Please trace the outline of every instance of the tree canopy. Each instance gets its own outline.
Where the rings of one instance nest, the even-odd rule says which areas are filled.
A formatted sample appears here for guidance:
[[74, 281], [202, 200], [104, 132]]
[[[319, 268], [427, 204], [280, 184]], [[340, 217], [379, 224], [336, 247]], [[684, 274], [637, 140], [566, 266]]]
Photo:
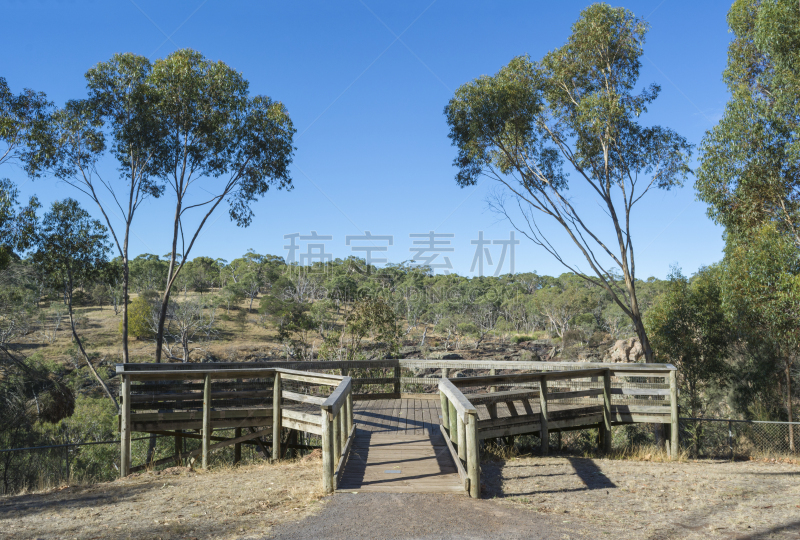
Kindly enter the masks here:
[[[635, 289], [635, 263], [630, 214], [635, 204], [652, 188], [669, 189], [681, 185], [689, 172], [688, 162], [692, 147], [682, 136], [665, 127], [643, 125], [638, 119], [661, 91], [656, 83], [636, 92], [647, 23], [626, 9], [596, 3], [582, 11], [566, 44], [534, 62], [527, 56], [517, 57], [493, 76], [483, 76], [460, 87], [445, 109], [452, 144], [458, 148], [456, 180], [461, 187], [474, 184], [483, 175], [506, 187], [521, 214], [510, 213], [502, 195], [492, 203], [521, 232], [578, 275], [607, 290], [620, 309], [631, 319], [649, 362], [652, 358]], [[574, 171], [578, 182], [586, 186], [610, 218], [606, 224], [589, 223], [566, 193], [575, 183], [563, 166], [568, 164]], [[536, 218], [543, 214], [557, 224], [579, 248], [593, 275], [580, 272], [577, 262], [565, 260], [553, 240], [544, 234]], [[615, 279], [615, 268], [622, 272], [622, 280]]]

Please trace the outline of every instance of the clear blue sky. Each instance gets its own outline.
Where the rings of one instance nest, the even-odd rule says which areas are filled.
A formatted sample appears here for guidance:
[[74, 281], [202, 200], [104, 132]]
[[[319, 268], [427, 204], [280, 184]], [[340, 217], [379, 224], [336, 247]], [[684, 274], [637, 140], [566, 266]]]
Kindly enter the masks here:
[[[486, 208], [492, 184], [487, 180], [473, 188], [458, 188], [443, 108], [458, 86], [483, 74], [493, 74], [514, 56], [527, 53], [536, 59], [564, 43], [585, 2], [460, 2], [452, 1], [254, 2], [121, 0], [116, 2], [17, 2], [4, 5], [2, 74], [16, 93], [26, 86], [44, 92], [58, 104], [85, 96], [85, 71], [119, 51], [160, 58], [179, 48], [193, 48], [240, 71], [250, 81], [252, 94], [264, 94], [285, 103], [297, 129], [293, 192], [271, 192], [255, 206], [256, 218], [248, 229], [237, 228], [223, 211], [213, 217], [190, 256], [206, 255], [230, 260], [252, 250], [285, 256], [285, 233], [332, 235], [326, 247], [336, 258], [355, 254], [345, 242], [346, 235], [394, 235], [394, 242], [385, 255], [392, 263], [412, 258], [410, 233], [454, 233], [451, 258], [455, 272], [469, 276], [479, 230], [487, 240], [507, 238], [511, 227]], [[659, 82], [663, 91], [645, 121], [672, 127], [696, 145], [719, 117], [728, 96], [721, 79], [729, 37], [725, 20], [730, 1], [627, 1], [622, 4], [650, 22], [640, 83]], [[652, 193], [638, 208], [634, 224], [638, 278], [665, 277], [671, 264], [679, 263], [687, 274], [722, 258], [722, 230], [705, 217], [705, 204], [696, 201], [692, 177], [682, 190]], [[168, 253], [171, 206], [167, 199], [146, 203], [134, 224], [132, 253]], [[77, 197], [94, 216], [100, 213], [74, 189], [47, 178], [27, 183], [19, 171], [6, 167], [0, 174], [21, 183], [23, 197], [36, 193], [45, 204], [68, 196]], [[516, 249], [516, 270], [558, 275], [564, 269], [540, 248], [523, 239]], [[496, 264], [500, 246], [490, 251]]]

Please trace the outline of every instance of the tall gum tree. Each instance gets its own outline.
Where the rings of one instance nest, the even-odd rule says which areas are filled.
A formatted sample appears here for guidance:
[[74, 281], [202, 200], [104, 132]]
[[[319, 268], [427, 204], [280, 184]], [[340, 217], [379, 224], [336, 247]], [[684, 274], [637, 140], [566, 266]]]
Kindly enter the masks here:
[[38, 231], [37, 249], [32, 255], [32, 260], [56, 289], [61, 288], [67, 307], [71, 330], [74, 340], [92, 373], [118, 412], [120, 408], [109, 388], [97, 372], [86, 352], [83, 342], [78, 334], [73, 309], [73, 293], [77, 283], [97, 278], [107, 261], [108, 247], [106, 229], [98, 220], [93, 220], [77, 201], [68, 198], [62, 201], [56, 201], [44, 216]]
[[[130, 286], [129, 260], [129, 242], [134, 218], [138, 209], [147, 198], [160, 196], [164, 189], [150, 173], [163, 136], [154, 113], [155, 98], [147, 82], [152, 66], [146, 58], [128, 53], [115, 55], [107, 62], [100, 63], [86, 73], [88, 95], [87, 99], [70, 101], [57, 115], [58, 145], [56, 176], [89, 197], [99, 208], [122, 261], [122, 362], [129, 362], [128, 341], [128, 298]], [[119, 176], [113, 179], [100, 174], [97, 165], [110, 154], [118, 163]]]
[[[633, 324], [648, 363], [654, 358], [644, 327], [636, 289], [636, 271], [631, 223], [632, 209], [653, 188], [668, 190], [682, 184], [688, 174], [692, 147], [682, 136], [662, 126], [646, 126], [637, 121], [659, 94], [658, 84], [636, 91], [647, 24], [627, 10], [597, 3], [582, 11], [566, 44], [535, 62], [527, 56], [517, 57], [493, 76], [483, 76], [460, 87], [444, 110], [453, 144], [459, 151], [454, 163], [459, 170], [455, 179], [461, 187], [473, 185], [483, 176], [498, 182], [503, 189], [490, 205], [507, 217], [514, 227], [544, 249], [575, 274], [605, 289]], [[594, 275], [581, 271], [575, 261], [567, 261], [536, 220], [541, 215], [566, 233], [582, 254]], [[576, 200], [596, 199], [608, 218], [604, 223], [591, 221], [566, 192], [577, 183], [582, 189]], [[520, 213], [510, 213], [504, 195], [510, 195]], [[563, 169], [566, 163], [573, 170], [572, 177]]]
[[[167, 281], [162, 299], [156, 339], [156, 363], [161, 359], [164, 329], [172, 286], [185, 265], [196, 239], [212, 214], [224, 202], [228, 204], [230, 217], [238, 226], [247, 227], [253, 219], [252, 203], [265, 194], [271, 186], [287, 189], [292, 187], [289, 169], [295, 149], [292, 144], [295, 129], [284, 105], [265, 96], [249, 96], [249, 84], [242, 75], [223, 63], [208, 60], [196, 51], [184, 49], [154, 63], [150, 83], [157, 95], [157, 115], [164, 137], [157, 163], [157, 175], [168, 187], [168, 191], [175, 206], [172, 225], [172, 241]], [[186, 221], [194, 209], [199, 221], [189, 226]]]
[[[727, 20], [734, 37], [729, 45], [727, 66], [723, 76], [731, 95], [721, 119], [703, 138], [696, 185], [699, 198], [709, 204], [708, 215], [725, 227], [726, 251], [725, 297], [727, 306], [740, 329], [754, 341], [767, 339], [783, 367], [778, 384], [784, 388], [788, 421], [793, 419], [792, 374], [800, 346], [798, 310], [800, 306], [800, 269], [797, 250], [800, 245], [800, 78], [800, 4], [795, 0], [737, 0], [730, 9]], [[794, 434], [790, 429], [790, 448], [795, 448]], [[760, 369], [770, 369], [765, 362]]]

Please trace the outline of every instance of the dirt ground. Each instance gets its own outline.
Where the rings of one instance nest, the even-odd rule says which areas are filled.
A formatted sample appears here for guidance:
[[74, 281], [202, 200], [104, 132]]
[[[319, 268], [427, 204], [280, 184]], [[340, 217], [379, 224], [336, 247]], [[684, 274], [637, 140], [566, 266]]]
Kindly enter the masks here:
[[570, 457], [530, 457], [483, 463], [484, 500], [474, 500], [464, 496], [419, 494], [341, 493], [331, 497], [320, 497], [320, 460], [194, 472], [184, 468], [136, 475], [122, 481], [0, 498], [0, 539], [44, 538], [224, 539], [241, 538], [397, 538], [500, 538], [577, 539], [582, 538], [659, 539], [800, 539], [800, 465], [784, 463], [691, 461], [679, 463]]
[[596, 459], [573, 457], [529, 457], [482, 464], [485, 497], [532, 509], [537, 513], [560, 516], [563, 523], [576, 525], [581, 532], [595, 532], [594, 537], [644, 539], [660, 539], [673, 538], [800, 539], [800, 466], [794, 464], [762, 462], [688, 461], [682, 463]]
[[122, 480], [83, 487], [69, 487], [47, 492], [0, 498], [0, 539], [55, 538], [102, 539], [152, 539], [163, 538], [198, 539], [261, 538], [275, 525], [287, 520], [296, 520], [308, 515], [320, 506], [321, 488], [321, 459], [275, 465], [255, 465], [205, 472], [193, 472], [185, 468], [168, 469], [160, 473], [144, 473]]

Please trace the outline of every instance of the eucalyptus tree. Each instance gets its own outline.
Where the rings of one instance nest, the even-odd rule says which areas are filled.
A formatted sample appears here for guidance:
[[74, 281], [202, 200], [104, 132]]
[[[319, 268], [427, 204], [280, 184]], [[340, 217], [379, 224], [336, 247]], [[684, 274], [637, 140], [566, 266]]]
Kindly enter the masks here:
[[40, 176], [42, 171], [53, 165], [55, 156], [55, 136], [53, 119], [54, 107], [45, 94], [25, 88], [20, 94], [13, 94], [5, 78], [0, 77], [0, 166], [13, 164], [22, 168], [28, 176], [35, 178]]
[[[53, 119], [54, 105], [46, 99], [46, 94], [27, 89], [18, 94], [12, 92], [5, 78], [0, 77], [0, 166], [15, 166], [21, 168], [31, 179], [41, 176], [42, 170], [52, 165], [54, 157], [54, 134]], [[28, 248], [33, 238], [31, 224], [35, 217], [35, 211], [39, 208], [37, 198], [32, 197], [26, 207], [18, 208], [19, 190], [13, 182], [6, 178], [0, 178], [0, 269], [4, 268], [24, 250]]]
[[67, 307], [73, 339], [92, 373], [116, 408], [119, 409], [116, 400], [105, 383], [94, 368], [77, 331], [73, 309], [73, 293], [79, 281], [97, 278], [107, 262], [107, 254], [110, 248], [105, 227], [97, 220], [93, 220], [77, 201], [69, 199], [54, 202], [49, 212], [45, 214], [39, 227], [37, 248], [32, 257], [33, 262], [50, 281], [56, 290], [61, 289]]
[[[800, 347], [800, 261], [795, 244], [777, 223], [768, 223], [746, 235], [731, 235], [726, 244], [722, 282], [724, 305], [735, 325], [737, 332], [748, 341], [765, 344], [778, 362], [763, 362], [762, 369], [772, 366], [777, 367], [774, 382], [784, 395], [787, 421], [793, 421], [793, 377]], [[795, 436], [790, 429], [789, 438], [790, 450], [795, 451]]]
[[704, 407], [710, 404], [703, 400], [712, 386], [723, 384], [728, 374], [727, 358], [731, 336], [723, 308], [719, 268], [702, 268], [691, 282], [677, 268], [672, 271], [666, 291], [646, 314], [645, 321], [651, 337], [656, 358], [665, 363], [671, 363], [676, 366], [681, 393], [693, 417], [704, 416]]
[[[201, 231], [214, 212], [224, 202], [228, 204], [230, 217], [238, 226], [247, 227], [254, 217], [251, 205], [272, 186], [288, 189], [292, 187], [289, 169], [294, 150], [292, 143], [295, 130], [284, 105], [265, 96], [249, 96], [249, 82], [242, 75], [222, 62], [209, 61], [196, 51], [183, 49], [155, 62], [149, 81], [157, 96], [157, 118], [163, 134], [161, 151], [156, 162], [158, 177], [168, 185], [174, 207], [171, 254], [156, 338], [156, 362], [160, 361], [164, 327], [172, 284], [180, 273]], [[187, 220], [197, 210], [195, 221]]]
[[15, 184], [7, 179], [0, 179], [0, 270], [5, 269], [13, 259], [19, 259], [19, 253], [29, 248], [34, 239], [36, 219], [36, 210], [41, 206], [35, 196], [31, 197], [27, 205], [23, 207], [18, 204], [19, 191]]
[[719, 123], [706, 134], [701, 145], [701, 156], [696, 185], [700, 199], [709, 204], [708, 213], [716, 221], [725, 226], [728, 234], [738, 234], [768, 222], [776, 223], [780, 231], [790, 236], [800, 248], [800, 102], [797, 98], [800, 87], [800, 4], [794, 0], [737, 0], [729, 10], [728, 21], [733, 37], [728, 50], [728, 61], [723, 77], [731, 95]]
[[[122, 269], [122, 350], [123, 362], [129, 362], [128, 343], [129, 244], [132, 224], [137, 211], [148, 197], [160, 197], [164, 187], [152, 176], [152, 168], [163, 138], [154, 108], [154, 95], [148, 80], [153, 65], [146, 58], [127, 53], [114, 55], [108, 62], [99, 63], [85, 74], [89, 96], [85, 99], [70, 101], [56, 116], [58, 127], [58, 146], [56, 176], [88, 196], [99, 208], [121, 259]], [[118, 161], [118, 177], [102, 176], [97, 166], [108, 154]], [[123, 223], [115, 227], [117, 219]]]
[[[668, 190], [681, 184], [689, 172], [690, 144], [681, 136], [666, 127], [642, 125], [638, 119], [661, 92], [655, 83], [636, 92], [648, 23], [622, 8], [613, 8], [605, 4], [595, 4], [583, 10], [566, 44], [545, 55], [539, 62], [525, 56], [515, 58], [494, 76], [483, 76], [460, 87], [445, 109], [451, 139], [459, 151], [454, 163], [459, 170], [455, 178], [461, 187], [474, 185], [483, 175], [499, 183], [521, 211], [512, 215], [501, 194], [492, 204], [520, 231], [574, 273], [606, 290], [612, 299], [631, 320], [648, 362], [654, 361], [637, 299], [635, 262], [631, 220], [634, 207], [653, 188]], [[541, 227], [536, 216], [543, 216], [576, 245], [594, 275], [581, 272], [576, 261], [567, 261], [553, 236]], [[591, 199], [602, 207], [608, 220], [595, 223], [581, 208]], [[570, 187], [580, 187], [580, 195], [568, 196]], [[622, 284], [614, 276], [614, 267], [622, 271]], [[574, 181], [564, 169], [566, 163], [573, 171]]]

